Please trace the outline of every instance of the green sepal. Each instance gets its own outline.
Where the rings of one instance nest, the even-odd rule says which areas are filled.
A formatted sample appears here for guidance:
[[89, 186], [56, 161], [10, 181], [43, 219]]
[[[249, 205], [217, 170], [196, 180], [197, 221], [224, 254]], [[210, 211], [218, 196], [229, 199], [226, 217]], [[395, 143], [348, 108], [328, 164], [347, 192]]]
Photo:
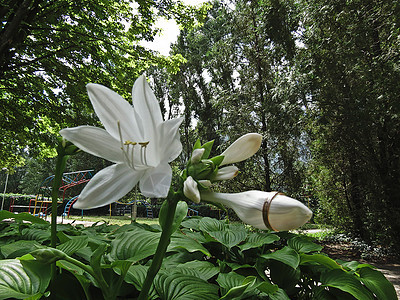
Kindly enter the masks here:
[[222, 155], [218, 155], [220, 156], [216, 156], [209, 159], [217, 166], [219, 166], [222, 162], [224, 158], [224, 156]]
[[211, 160], [205, 159], [198, 163], [193, 165], [190, 165], [187, 170], [187, 174], [188, 176], [192, 176], [192, 178], [196, 180], [209, 179], [210, 176], [214, 173], [215, 169], [215, 165]]
[[201, 148], [204, 148], [205, 150], [203, 154], [202, 159], [207, 159], [209, 156], [211, 152], [212, 147], [214, 142], [214, 140], [210, 141], [202, 145]]
[[201, 144], [200, 139], [197, 139], [197, 140], [194, 145], [193, 148], [193, 150], [197, 149], [202, 148]]

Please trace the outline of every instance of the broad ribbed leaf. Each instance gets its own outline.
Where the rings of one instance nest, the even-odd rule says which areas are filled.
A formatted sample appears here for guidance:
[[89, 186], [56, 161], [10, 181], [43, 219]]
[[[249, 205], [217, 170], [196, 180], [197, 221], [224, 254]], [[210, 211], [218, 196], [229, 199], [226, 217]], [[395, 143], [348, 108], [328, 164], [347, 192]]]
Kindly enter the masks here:
[[336, 288], [348, 293], [355, 297], [357, 299], [361, 300], [365, 300], [374, 299], [372, 295], [360, 282], [355, 276], [342, 270], [336, 269], [328, 272], [323, 273], [321, 276], [321, 282], [324, 286], [328, 286]]
[[195, 217], [197, 216], [193, 217], [192, 217], [185, 220], [181, 223], [182, 227], [193, 229], [197, 231], [199, 231], [199, 222], [203, 219], [200, 217]]
[[222, 244], [229, 248], [231, 248], [236, 245], [237, 245], [247, 238], [247, 234], [246, 232], [241, 230], [237, 231], [226, 229], [228, 230], [209, 232], [210, 233], [208, 234]]
[[366, 267], [359, 269], [358, 274], [359, 272], [361, 282], [381, 300], [396, 300], [397, 298], [396, 292], [393, 285], [388, 281], [382, 273], [376, 270]]
[[207, 217], [205, 217], [201, 219], [199, 223], [199, 230], [200, 230], [207, 233], [220, 231], [224, 230], [225, 226], [225, 224], [218, 220], [213, 218]]
[[265, 281], [263, 282], [257, 286], [257, 289], [267, 294], [272, 294], [278, 291], [279, 287], [278, 286], [267, 281]]
[[306, 239], [299, 236], [296, 236], [288, 241], [288, 246], [300, 253], [307, 253], [312, 252], [321, 251], [323, 247], [312, 242]]
[[[137, 290], [141, 291], [143, 283], [144, 283], [147, 273], [148, 269], [148, 266], [138, 265], [134, 265], [129, 268], [124, 280], [128, 283], [134, 285]], [[148, 297], [148, 299], [155, 299], [159, 298], [153, 284], [150, 289]], [[157, 275], [156, 278], [158, 277]]]
[[199, 251], [210, 257], [211, 257], [211, 255], [209, 251], [198, 242], [195, 240], [185, 235], [180, 233], [176, 233], [171, 237], [171, 241], [168, 247], [168, 251], [172, 251], [181, 248], [185, 249], [189, 252], [192, 252]]
[[239, 246], [239, 247], [242, 251], [247, 250], [253, 248], [258, 248], [264, 245], [265, 244], [270, 244], [281, 239], [276, 234], [266, 233], [251, 233], [248, 237], [245, 243]]
[[49, 230], [45, 230], [36, 228], [26, 228], [22, 230], [22, 238], [28, 240], [35, 240], [40, 243], [50, 239], [51, 234]]
[[16, 258], [24, 255], [36, 249], [40, 245], [38, 242], [30, 240], [22, 240], [1, 246], [0, 249], [1, 253], [3, 254], [5, 258]]
[[6, 299], [10, 298], [23, 299], [40, 295], [44, 293], [48, 286], [50, 281], [50, 265], [45, 265], [35, 261], [22, 261], [15, 259], [7, 259], [5, 260], [0, 260], [0, 299]]
[[300, 254], [301, 263], [300, 261], [300, 265], [311, 263], [317, 263], [321, 265], [323, 265], [332, 270], [337, 269], [342, 269], [340, 265], [335, 261], [327, 256], [322, 254], [316, 254], [310, 255], [304, 254]]
[[166, 300], [180, 299], [191, 300], [207, 300], [218, 299], [218, 287], [203, 280], [199, 278], [192, 276], [178, 273], [176, 274], [161, 274], [157, 276], [154, 282], [155, 287], [161, 299]]
[[283, 289], [278, 289], [278, 291], [274, 293], [269, 295], [269, 299], [272, 300], [290, 300], [290, 299], [286, 293]]
[[217, 280], [216, 280], [222, 289], [222, 294], [226, 294], [229, 290], [235, 287], [240, 286], [242, 285], [245, 278], [245, 276], [238, 274], [234, 272], [229, 272], [231, 273], [220, 273], [218, 276]]
[[49, 225], [49, 222], [45, 221], [45, 220], [38, 217], [36, 217], [30, 214], [25, 212], [17, 214], [15, 214], [11, 212], [3, 210], [1, 211], [0, 212], [0, 220], [9, 219], [9, 218], [13, 218], [16, 220], [28, 221], [32, 223], [43, 224]]
[[261, 257], [265, 258], [266, 259], [273, 259], [281, 262], [288, 265], [294, 269], [298, 267], [300, 261], [300, 257], [296, 251], [289, 247], [285, 246], [285, 247], [272, 253], [262, 255]]
[[73, 237], [68, 241], [56, 247], [60, 250], [62, 251], [68, 255], [72, 255], [77, 251], [84, 248], [88, 245], [88, 241], [87, 237], [83, 236], [76, 236], [78, 237]]
[[219, 273], [219, 268], [214, 266], [212, 263], [204, 261], [191, 261], [184, 264], [182, 264], [178, 265], [174, 270], [173, 268], [173, 272], [178, 272], [184, 274], [191, 275], [198, 278], [202, 279], [206, 281], [213, 277], [214, 276]]
[[111, 250], [110, 257], [115, 260], [123, 260], [138, 261], [154, 254], [160, 237], [159, 233], [152, 232], [140, 229], [135, 230], [121, 233], [111, 242]]

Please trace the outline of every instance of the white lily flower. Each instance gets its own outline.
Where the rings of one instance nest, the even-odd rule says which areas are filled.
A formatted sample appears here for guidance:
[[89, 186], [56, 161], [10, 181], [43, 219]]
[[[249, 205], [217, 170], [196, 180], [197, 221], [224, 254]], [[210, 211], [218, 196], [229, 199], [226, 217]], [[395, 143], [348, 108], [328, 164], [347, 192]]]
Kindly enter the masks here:
[[235, 166], [226, 166], [228, 167], [219, 168], [217, 172], [212, 178], [213, 181], [219, 181], [232, 179], [238, 175], [239, 173], [239, 169]]
[[183, 190], [185, 196], [189, 199], [196, 203], [200, 203], [200, 193], [197, 186], [197, 182], [190, 176], [185, 180]]
[[161, 111], [157, 100], [143, 75], [136, 80], [132, 90], [133, 106], [116, 93], [102, 85], [94, 84], [87, 84], [88, 94], [95, 111], [105, 129], [89, 126], [82, 126], [60, 130], [61, 135], [84, 151], [96, 156], [104, 158], [115, 163], [97, 173], [86, 186], [81, 193], [79, 199], [75, 204], [73, 208], [86, 209], [99, 207], [116, 201], [126, 194], [139, 182], [139, 187], [143, 195], [147, 197], [162, 198], [166, 197], [169, 191], [172, 175], [172, 170], [168, 163], [175, 159], [180, 154], [182, 147], [178, 130], [183, 118], [163, 121]]
[[300, 227], [312, 218], [312, 211], [299, 201], [275, 192], [250, 191], [239, 193], [216, 193], [208, 192], [201, 192], [201, 199], [207, 201], [221, 203], [233, 209], [243, 222], [260, 229], [268, 229], [278, 231], [285, 231], [295, 229]]
[[221, 154], [224, 158], [220, 166], [242, 161], [245, 160], [253, 155], [257, 152], [261, 145], [262, 140], [262, 136], [257, 133], [249, 133], [244, 135], [239, 138], [232, 144]]

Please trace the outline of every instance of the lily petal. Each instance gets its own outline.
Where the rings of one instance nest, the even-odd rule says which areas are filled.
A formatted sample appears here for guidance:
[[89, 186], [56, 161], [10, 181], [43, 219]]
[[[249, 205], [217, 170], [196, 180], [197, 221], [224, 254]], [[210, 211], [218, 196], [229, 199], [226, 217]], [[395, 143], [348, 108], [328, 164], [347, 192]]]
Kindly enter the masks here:
[[146, 139], [151, 139], [155, 136], [155, 132], [154, 132], [163, 121], [161, 110], [159, 104], [144, 75], [141, 75], [135, 82], [132, 91], [132, 98], [135, 111], [141, 116], [142, 120], [142, 124], [146, 124], [145, 129], [144, 127]]
[[106, 130], [99, 128], [91, 126], [80, 126], [78, 127], [62, 129], [60, 133], [62, 136], [73, 143], [82, 150], [96, 156], [104, 158], [112, 162], [116, 163], [120, 163], [124, 162], [122, 152], [120, 148], [120, 142], [110, 135]]
[[225, 150], [220, 156], [224, 156], [224, 160], [222, 161], [221, 166], [233, 163], [242, 161], [250, 157], [256, 153], [261, 146], [262, 138], [261, 134], [255, 133], [249, 133], [242, 136], [238, 139]]
[[142, 172], [136, 172], [123, 164], [114, 164], [98, 172], [85, 187], [81, 193], [78, 200], [73, 207], [79, 209], [90, 209], [103, 206], [116, 201], [129, 192], [137, 183], [142, 175]]
[[165, 149], [165, 151], [161, 153], [162, 155], [161, 161], [165, 158], [169, 163], [178, 157], [182, 150], [182, 145], [180, 139], [179, 127], [184, 119], [182, 118], [177, 118], [175, 119], [171, 119], [166, 121], [161, 124], [159, 131], [160, 139], [160, 143], [159, 147]]
[[168, 163], [164, 163], [159, 165], [158, 167], [148, 171], [146, 173], [140, 181], [140, 185], [139, 186], [141, 191], [144, 196], [151, 198], [165, 198], [168, 194], [171, 183], [172, 177], [172, 170]]
[[137, 121], [133, 118], [134, 114], [134, 110], [131, 104], [115, 92], [99, 84], [88, 84], [87, 87], [88, 94], [94, 109], [97, 115], [105, 128], [115, 139], [120, 140], [118, 125], [118, 121], [120, 122], [122, 135], [125, 141], [130, 139], [143, 141], [143, 136], [138, 128]]

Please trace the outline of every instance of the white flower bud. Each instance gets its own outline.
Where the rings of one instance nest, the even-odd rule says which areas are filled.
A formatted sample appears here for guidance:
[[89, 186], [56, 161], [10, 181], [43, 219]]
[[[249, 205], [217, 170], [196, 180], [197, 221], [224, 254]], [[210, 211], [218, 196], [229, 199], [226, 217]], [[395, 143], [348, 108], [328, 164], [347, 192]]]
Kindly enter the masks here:
[[212, 184], [210, 180], [198, 180], [198, 183], [202, 185], [204, 187], [209, 188], [213, 185]]
[[235, 166], [229, 166], [218, 169], [217, 173], [212, 178], [213, 181], [229, 180], [237, 176], [239, 172], [238, 168]]
[[249, 133], [242, 136], [238, 139], [232, 144], [221, 154], [224, 158], [221, 164], [221, 166], [245, 160], [253, 155], [257, 152], [261, 145], [262, 140], [262, 136], [257, 133]]
[[208, 192], [201, 192], [201, 199], [212, 202], [221, 203], [233, 209], [243, 222], [260, 229], [269, 229], [277, 231], [283, 231], [295, 229], [305, 224], [312, 216], [312, 212], [303, 204], [296, 200], [280, 194], [276, 192], [248, 191], [246, 192], [232, 194]]
[[203, 148], [197, 148], [199, 149], [194, 149], [192, 153], [191, 159], [191, 163], [194, 164], [198, 163], [200, 162], [203, 155], [205, 151], [205, 149]]
[[197, 186], [197, 182], [190, 176], [185, 180], [183, 190], [185, 196], [189, 199], [196, 203], [200, 203], [200, 193]]

